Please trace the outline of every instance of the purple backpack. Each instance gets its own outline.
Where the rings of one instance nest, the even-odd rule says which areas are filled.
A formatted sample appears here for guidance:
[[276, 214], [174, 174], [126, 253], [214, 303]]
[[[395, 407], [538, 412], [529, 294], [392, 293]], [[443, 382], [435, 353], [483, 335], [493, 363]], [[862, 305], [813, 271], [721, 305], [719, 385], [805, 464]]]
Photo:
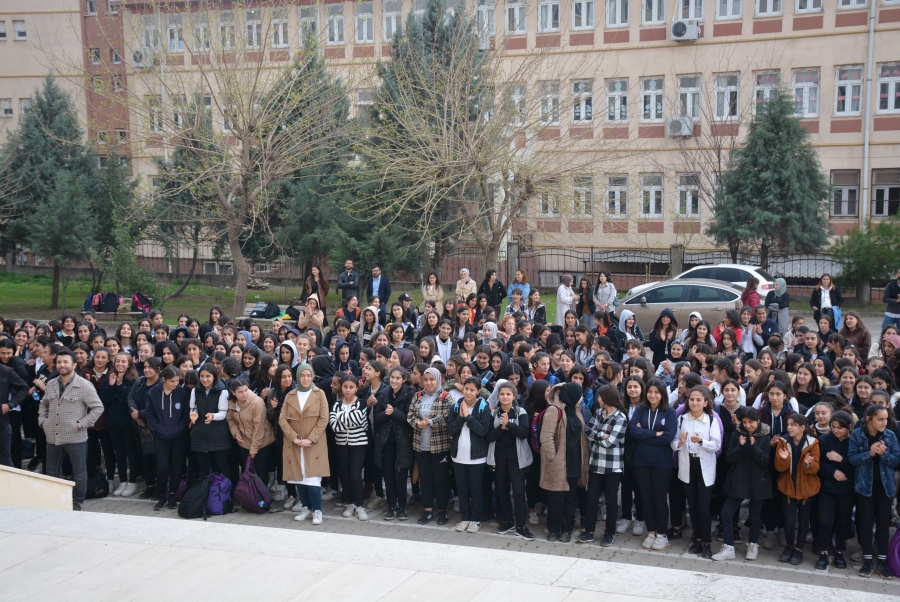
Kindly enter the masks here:
[[213, 473], [208, 477], [210, 483], [208, 499], [207, 498], [206, 510], [208, 515], [224, 515], [232, 512], [233, 504], [231, 499], [232, 487], [232, 483], [227, 477], [220, 473]]
[[891, 540], [888, 548], [886, 562], [888, 566], [895, 575], [900, 575], [900, 530], [897, 530]]
[[272, 497], [263, 481], [256, 475], [254, 459], [248, 455], [244, 471], [240, 477], [234, 491], [234, 500], [239, 503], [245, 509], [252, 512], [260, 514], [267, 513], [272, 502]]

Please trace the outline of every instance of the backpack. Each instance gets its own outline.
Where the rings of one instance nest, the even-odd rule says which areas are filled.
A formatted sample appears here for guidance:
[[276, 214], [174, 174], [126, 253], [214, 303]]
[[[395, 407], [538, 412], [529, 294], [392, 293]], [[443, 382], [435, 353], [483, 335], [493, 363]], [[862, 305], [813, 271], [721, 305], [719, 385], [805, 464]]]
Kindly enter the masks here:
[[209, 478], [209, 492], [206, 504], [206, 513], [209, 515], [222, 515], [231, 513], [233, 509], [233, 503], [231, 499], [232, 489], [232, 483], [226, 476], [220, 473], [212, 473]]
[[889, 543], [887, 554], [886, 562], [891, 571], [896, 574], [900, 574], [900, 530], [897, 530]]
[[239, 503], [244, 509], [258, 514], [262, 514], [268, 512], [273, 499], [266, 486], [255, 472], [255, 463], [253, 458], [248, 455], [244, 470], [239, 479], [237, 485], [234, 490], [234, 500]]
[[117, 313], [118, 310], [121, 303], [121, 297], [113, 292], [102, 293], [101, 307], [100, 311], [107, 312]]
[[291, 305], [286, 308], [285, 313], [293, 320], [299, 320], [300, 315], [300, 311], [292, 305]]
[[206, 508], [210, 490], [210, 477], [199, 479], [194, 485], [190, 487], [182, 497], [178, 507], [178, 515], [186, 519], [201, 518], [206, 519], [207, 515]]
[[262, 318], [267, 306], [267, 302], [257, 302], [253, 309], [250, 313], [249, 317], [254, 318]]
[[94, 311], [102, 311], [102, 303], [103, 295], [100, 293], [93, 293], [91, 296], [90, 309]]
[[109, 482], [107, 481], [105, 473], [100, 472], [87, 479], [87, 487], [85, 497], [87, 499], [94, 499], [107, 497], [109, 494]]
[[562, 418], [563, 410], [555, 406], [549, 406], [533, 417], [531, 432], [532, 446], [535, 452], [539, 454], [541, 449], [540, 436], [541, 429], [545, 412], [552, 407], [556, 407], [558, 414], [558, 420]]
[[94, 295], [93, 293], [89, 293], [83, 305], [82, 309], [82, 313], [93, 310], [93, 301]]
[[277, 303], [273, 302], [268, 302], [265, 306], [263, 314], [261, 317], [264, 319], [272, 319], [282, 315], [280, 308]]
[[147, 315], [152, 309], [152, 300], [138, 291], [132, 294], [132, 301], [131, 312], [140, 312]]

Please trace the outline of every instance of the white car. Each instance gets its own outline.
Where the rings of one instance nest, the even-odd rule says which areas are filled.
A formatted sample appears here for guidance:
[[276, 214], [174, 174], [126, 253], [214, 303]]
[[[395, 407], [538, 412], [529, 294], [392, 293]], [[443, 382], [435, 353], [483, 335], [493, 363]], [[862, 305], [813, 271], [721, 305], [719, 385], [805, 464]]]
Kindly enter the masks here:
[[[676, 280], [685, 278], [718, 280], [740, 286], [742, 290], [751, 275], [756, 277], [760, 283], [757, 291], [761, 299], [764, 300], [768, 292], [775, 288], [775, 279], [760, 267], [738, 264], [718, 264], [714, 265], [699, 266], [686, 271], [671, 279]], [[642, 291], [655, 284], [651, 282], [634, 287], [627, 293], [629, 297]]]

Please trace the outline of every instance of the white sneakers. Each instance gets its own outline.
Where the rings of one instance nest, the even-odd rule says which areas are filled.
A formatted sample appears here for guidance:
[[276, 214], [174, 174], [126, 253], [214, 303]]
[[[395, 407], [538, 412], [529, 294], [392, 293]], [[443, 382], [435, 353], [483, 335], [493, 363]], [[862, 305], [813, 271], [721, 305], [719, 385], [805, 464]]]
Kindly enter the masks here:
[[635, 521], [632, 530], [632, 536], [643, 536], [645, 533], [645, 525], [644, 521]]
[[469, 533], [477, 533], [480, 529], [480, 522], [472, 521], [470, 521], [466, 530]]
[[293, 519], [300, 522], [304, 521], [308, 518], [313, 514], [310, 510], [304, 507], [299, 512]]
[[355, 508], [355, 512], [358, 520], [363, 521], [368, 521], [368, 516], [365, 507], [361, 506]]
[[462, 520], [464, 521], [460, 521], [455, 527], [456, 532], [463, 532], [467, 530], [469, 526], [469, 521], [468, 521]]
[[627, 519], [623, 518], [618, 521], [616, 525], [616, 534], [622, 534], [626, 533], [631, 526], [631, 521]]
[[657, 536], [653, 534], [648, 534], [641, 545], [645, 549], [651, 549], [655, 543]]
[[538, 525], [539, 523], [539, 518], [536, 512], [530, 512], [528, 518], [528, 523], [532, 525]]
[[289, 509], [294, 512], [299, 512], [304, 509], [306, 508], [299, 500]]
[[321, 510], [315, 510], [313, 513], [312, 524], [315, 525], [321, 525], [323, 521], [323, 518]]
[[137, 483], [126, 483], [124, 488], [120, 494], [121, 497], [130, 497], [136, 493], [137, 489]]
[[128, 484], [127, 482], [123, 482], [119, 484], [119, 485], [112, 493], [113, 496], [121, 496], [123, 492]]
[[664, 550], [668, 548], [670, 544], [668, 540], [667, 535], [663, 534], [659, 534], [655, 536], [655, 540], [651, 547], [652, 550], [656, 551], [660, 551]]
[[347, 504], [342, 514], [343, 518], [349, 518], [353, 516], [357, 508], [354, 504], [350, 503], [351, 504]]
[[295, 504], [297, 503], [297, 499], [293, 496], [288, 496], [285, 500], [283, 507], [286, 510], [292, 509]]
[[745, 558], [747, 560], [755, 560], [758, 558], [759, 548], [759, 543], [748, 543]]
[[[719, 552], [712, 556], [712, 560], [716, 561], [735, 560], [735, 555], [734, 546], [731, 545], [723, 544]], [[753, 543], [748, 545], [754, 545]], [[748, 548], [748, 554], [749, 552], [749, 546]]]
[[323, 488], [322, 495], [322, 501], [329, 501], [333, 499], [338, 493], [332, 489], [324, 490]]

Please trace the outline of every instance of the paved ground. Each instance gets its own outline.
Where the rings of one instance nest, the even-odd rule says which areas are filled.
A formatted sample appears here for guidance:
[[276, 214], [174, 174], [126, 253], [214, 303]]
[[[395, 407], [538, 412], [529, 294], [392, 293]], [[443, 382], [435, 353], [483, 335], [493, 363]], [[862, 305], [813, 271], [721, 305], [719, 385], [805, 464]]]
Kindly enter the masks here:
[[[759, 560], [751, 562], [743, 560], [745, 545], [736, 546], [736, 561], [712, 562], [685, 553], [690, 542], [686, 539], [673, 542], [669, 550], [662, 552], [650, 552], [640, 547], [643, 538], [619, 534], [613, 547], [603, 549], [595, 543], [590, 545], [550, 543], [545, 540], [543, 517], [539, 526], [529, 526], [537, 538], [531, 543], [509, 535], [496, 535], [488, 522], [482, 523], [482, 530], [478, 534], [457, 533], [452, 528], [460, 518], [458, 514], [450, 511], [450, 524], [440, 527], [435, 524], [420, 526], [415, 522], [422, 508], [411, 509], [409, 522], [383, 521], [381, 511], [369, 511], [370, 520], [366, 522], [341, 516], [342, 509], [334, 507], [332, 502], [324, 502], [325, 523], [315, 528], [309, 520], [300, 523], [293, 520], [293, 512], [275, 512], [262, 516], [241, 511], [225, 516], [210, 517], [211, 522], [272, 527], [281, 529], [325, 532], [523, 552], [560, 557], [603, 560], [608, 562], [700, 572], [711, 575], [741, 576], [796, 584], [813, 585], [891, 595], [900, 595], [900, 579], [885, 581], [876, 575], [866, 580], [855, 573], [860, 563], [851, 563], [851, 569], [818, 571], [814, 569], [815, 559], [807, 544], [804, 563], [797, 568], [776, 561], [781, 550], [766, 551], [761, 547]], [[174, 510], [153, 511], [152, 503], [131, 498], [110, 498], [86, 501], [84, 509], [89, 512], [148, 516], [182, 521]], [[859, 547], [854, 540], [848, 544], [847, 559]], [[718, 543], [712, 546], [717, 551]]]

